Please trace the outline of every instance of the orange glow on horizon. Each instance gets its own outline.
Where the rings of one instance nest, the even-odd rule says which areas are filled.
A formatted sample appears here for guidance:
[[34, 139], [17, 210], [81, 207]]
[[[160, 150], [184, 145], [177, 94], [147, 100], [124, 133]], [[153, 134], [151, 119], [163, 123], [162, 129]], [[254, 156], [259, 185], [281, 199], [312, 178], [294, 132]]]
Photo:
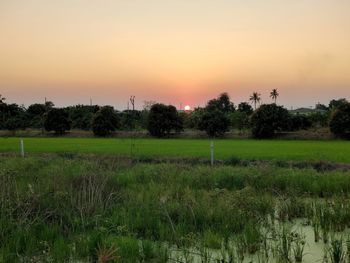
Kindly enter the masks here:
[[111, 104], [123, 109], [130, 95], [136, 94], [138, 108], [142, 108], [143, 100], [150, 100], [177, 105], [184, 101], [195, 107], [225, 91], [230, 94], [235, 103], [248, 100], [250, 94], [255, 91], [263, 94], [263, 102], [270, 102], [269, 93], [273, 88], [279, 89], [281, 95], [279, 99], [280, 104], [312, 106], [319, 101], [325, 103], [333, 98], [349, 96], [350, 82], [350, 28], [350, 1], [309, 0], [299, 1], [252, 0], [248, 3], [243, 1], [221, 0], [214, 1], [208, 0], [197, 1], [181, 0], [118, 1], [108, 0], [103, 3], [92, 0], [58, 1], [26, 0], [13, 0], [0, 2], [1, 39], [0, 44], [0, 94], [15, 102], [28, 105], [45, 97], [50, 98], [59, 105], [86, 103], [91, 96], [98, 104]]

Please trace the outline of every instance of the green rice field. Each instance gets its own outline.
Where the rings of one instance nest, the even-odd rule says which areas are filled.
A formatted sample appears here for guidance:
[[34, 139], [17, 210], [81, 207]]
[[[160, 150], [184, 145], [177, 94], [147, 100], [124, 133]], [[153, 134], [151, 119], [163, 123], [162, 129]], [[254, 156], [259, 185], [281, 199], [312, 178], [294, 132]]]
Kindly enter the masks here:
[[[119, 138], [24, 138], [25, 153], [61, 153], [65, 152], [74, 153], [85, 153], [111, 155], [150, 157], [192, 157], [209, 158], [210, 148], [210, 139], [141, 139]], [[245, 159], [275, 160], [316, 161], [326, 161], [342, 163], [350, 163], [350, 141], [335, 140], [331, 141], [293, 140], [227, 140], [214, 140], [215, 159], [227, 159], [233, 157]], [[0, 152], [4, 153], [9, 152], [20, 152], [20, 138], [8, 137], [10, 138], [0, 138]]]

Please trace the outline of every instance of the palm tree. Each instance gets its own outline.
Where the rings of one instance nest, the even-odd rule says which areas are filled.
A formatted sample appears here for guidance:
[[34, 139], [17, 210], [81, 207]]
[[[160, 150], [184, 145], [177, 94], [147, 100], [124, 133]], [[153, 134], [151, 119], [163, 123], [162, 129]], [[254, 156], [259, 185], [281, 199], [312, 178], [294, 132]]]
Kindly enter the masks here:
[[279, 94], [277, 90], [278, 89], [273, 89], [270, 94], [270, 96], [275, 102], [276, 105], [277, 96], [278, 98]]
[[260, 102], [261, 100], [260, 94], [256, 92], [252, 92], [254, 93], [250, 96], [249, 100], [253, 103], [254, 103], [254, 107], [256, 110], [256, 104]]

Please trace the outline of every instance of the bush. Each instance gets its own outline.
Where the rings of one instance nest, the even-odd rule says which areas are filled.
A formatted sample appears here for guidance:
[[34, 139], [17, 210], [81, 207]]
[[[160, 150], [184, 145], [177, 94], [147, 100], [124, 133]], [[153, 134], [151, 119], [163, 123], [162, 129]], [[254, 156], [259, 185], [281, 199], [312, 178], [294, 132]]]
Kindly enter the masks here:
[[331, 117], [330, 124], [330, 129], [333, 134], [337, 136], [342, 137], [349, 135], [350, 131], [350, 103], [348, 103], [343, 105], [334, 111]]
[[277, 106], [276, 104], [265, 104], [258, 109], [254, 112], [251, 118], [252, 132], [253, 137], [258, 138], [269, 138], [273, 137], [276, 131], [280, 131], [284, 129], [288, 126], [289, 118], [290, 118], [289, 114], [287, 110], [281, 106]]
[[107, 106], [105, 106], [100, 109], [94, 116], [92, 122], [92, 127], [94, 135], [99, 136], [105, 136], [109, 135], [119, 127], [119, 120], [118, 116], [114, 111], [113, 107]]
[[44, 127], [46, 131], [55, 131], [56, 134], [64, 134], [66, 130], [70, 130], [71, 126], [71, 122], [69, 118], [69, 114], [63, 109], [53, 108], [45, 114], [44, 121]]
[[178, 113], [175, 107], [171, 105], [167, 106], [163, 104], [154, 104], [151, 108], [149, 113], [147, 127], [148, 130], [151, 135], [157, 137], [162, 137], [166, 135], [169, 135], [172, 130], [179, 132], [183, 130], [183, 122]]

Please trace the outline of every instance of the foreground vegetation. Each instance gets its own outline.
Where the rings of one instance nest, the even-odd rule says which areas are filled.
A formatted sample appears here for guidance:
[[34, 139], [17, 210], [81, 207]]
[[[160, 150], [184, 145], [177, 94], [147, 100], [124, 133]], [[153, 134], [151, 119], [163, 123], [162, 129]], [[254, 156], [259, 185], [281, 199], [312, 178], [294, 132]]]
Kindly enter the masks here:
[[342, 234], [350, 224], [350, 172], [347, 168], [335, 169], [292, 168], [281, 162], [262, 163], [254, 166], [240, 162], [212, 167], [203, 164], [167, 163], [140, 163], [130, 159], [112, 157], [73, 155], [67, 154], [63, 157], [52, 155], [25, 158], [5, 157], [0, 158], [0, 184], [2, 188], [0, 195], [0, 254], [3, 262], [139, 262], [240, 262], [254, 255], [256, 262], [270, 262], [272, 258], [282, 262], [302, 262], [306, 257], [307, 244], [304, 232], [293, 230], [296, 218], [303, 219], [303, 225], [313, 228], [313, 243], [322, 244], [324, 250], [316, 259], [332, 262], [348, 262], [350, 250], [346, 248], [347, 235]]
[[[56, 153], [56, 152], [108, 154], [147, 158], [152, 157], [176, 157], [181, 158], [186, 157], [209, 158], [209, 149], [210, 141], [205, 139], [200, 139], [196, 140], [190, 139], [130, 139], [112, 138], [108, 139], [88, 138], [24, 138], [25, 151], [29, 153]], [[235, 157], [244, 159], [273, 160], [321, 161], [328, 161], [335, 162], [350, 163], [350, 141], [315, 141], [293, 140], [247, 140], [214, 140], [216, 160], [226, 160]], [[0, 152], [14, 152], [19, 153], [20, 138], [0, 138]]]

